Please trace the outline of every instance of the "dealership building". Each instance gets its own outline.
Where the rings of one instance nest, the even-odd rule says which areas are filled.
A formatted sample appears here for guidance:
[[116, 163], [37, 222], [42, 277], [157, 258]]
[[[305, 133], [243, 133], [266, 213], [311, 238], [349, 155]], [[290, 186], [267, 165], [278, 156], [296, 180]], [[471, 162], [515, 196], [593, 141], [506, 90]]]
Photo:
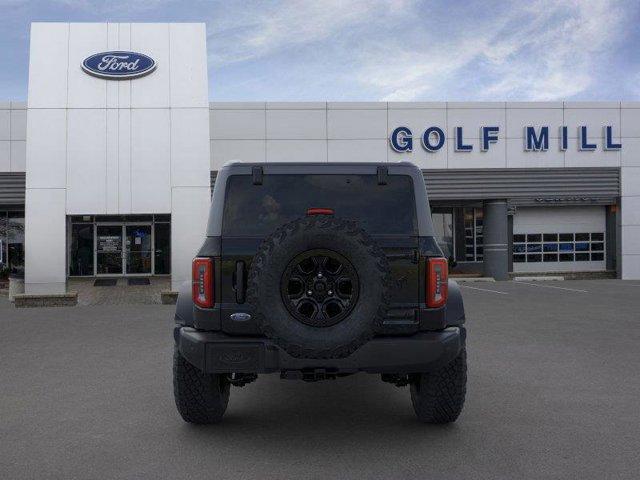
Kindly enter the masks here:
[[191, 259], [203, 239], [215, 173], [228, 161], [253, 162], [270, 162], [412, 162], [423, 170], [439, 241], [457, 271], [506, 278], [511, 274], [561, 272], [640, 279], [640, 102], [210, 102], [205, 24], [95, 23], [35, 23], [31, 25], [28, 101], [0, 101], [0, 262], [5, 270], [24, 273], [27, 294], [65, 293], [69, 277], [170, 276], [173, 289], [189, 278]]

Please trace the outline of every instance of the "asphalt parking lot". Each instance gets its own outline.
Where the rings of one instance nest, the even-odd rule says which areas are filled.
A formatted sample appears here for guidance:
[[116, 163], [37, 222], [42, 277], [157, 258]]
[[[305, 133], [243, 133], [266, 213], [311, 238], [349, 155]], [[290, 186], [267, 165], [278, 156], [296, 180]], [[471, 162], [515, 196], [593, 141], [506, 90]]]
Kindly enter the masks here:
[[15, 479], [251, 478], [386, 479], [394, 478], [501, 479], [549, 478], [604, 479], [638, 478], [640, 467], [640, 281], [593, 280], [589, 281], [465, 283], [462, 288], [468, 316], [469, 385], [466, 407], [456, 424], [440, 428], [416, 423], [407, 391], [381, 382], [375, 376], [360, 375], [335, 381], [310, 384], [265, 377], [242, 389], [232, 389], [229, 411], [222, 425], [198, 428], [183, 423], [174, 409], [171, 383], [172, 307], [144, 305], [15, 310], [0, 296], [0, 478]]

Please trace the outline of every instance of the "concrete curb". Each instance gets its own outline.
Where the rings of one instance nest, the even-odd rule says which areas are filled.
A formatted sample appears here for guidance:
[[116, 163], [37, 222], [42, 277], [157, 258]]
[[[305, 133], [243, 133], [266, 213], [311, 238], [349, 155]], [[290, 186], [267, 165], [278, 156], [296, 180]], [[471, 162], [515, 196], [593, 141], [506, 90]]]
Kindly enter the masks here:
[[493, 277], [463, 277], [457, 278], [453, 277], [452, 280], [454, 280], [459, 283], [491, 283], [496, 281]]
[[15, 299], [14, 303], [16, 308], [46, 307], [50, 307], [73, 306], [77, 305], [78, 296], [77, 292], [69, 292], [62, 294], [45, 294], [41, 295], [27, 294], [16, 294], [14, 298]]
[[517, 276], [519, 277], [514, 277], [513, 281], [563, 281], [566, 279], [562, 276]]
[[560, 271], [550, 272], [510, 272], [509, 275], [513, 281], [516, 277], [528, 276], [543, 277], [543, 276], [562, 277], [566, 280], [581, 280], [604, 279], [613, 279], [617, 278], [616, 272], [608, 270], [606, 271], [570, 271], [564, 272]]
[[172, 305], [177, 303], [178, 292], [172, 291], [162, 291], [160, 294], [161, 302], [162, 304], [167, 305]]

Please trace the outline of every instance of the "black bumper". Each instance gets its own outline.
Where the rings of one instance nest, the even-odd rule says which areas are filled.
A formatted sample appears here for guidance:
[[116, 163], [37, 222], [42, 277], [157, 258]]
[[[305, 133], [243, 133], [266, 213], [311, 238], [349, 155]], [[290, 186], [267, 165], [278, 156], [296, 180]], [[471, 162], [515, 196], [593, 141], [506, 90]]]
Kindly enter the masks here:
[[230, 336], [222, 333], [201, 331], [188, 327], [176, 326], [174, 336], [180, 352], [189, 362], [206, 373], [268, 373], [288, 371], [322, 370], [338, 373], [354, 373], [360, 371], [371, 373], [407, 373], [428, 372], [452, 361], [458, 354], [465, 342], [465, 329], [461, 327], [451, 327], [435, 332], [423, 332], [410, 336], [376, 337], [347, 357], [338, 359], [310, 359], [293, 357], [267, 338]]

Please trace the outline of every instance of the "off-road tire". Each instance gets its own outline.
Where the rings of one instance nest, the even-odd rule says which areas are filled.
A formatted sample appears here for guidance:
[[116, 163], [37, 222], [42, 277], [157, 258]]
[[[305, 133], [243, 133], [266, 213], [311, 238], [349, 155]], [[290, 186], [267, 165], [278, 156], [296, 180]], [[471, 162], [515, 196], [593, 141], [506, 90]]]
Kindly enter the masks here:
[[227, 408], [230, 391], [230, 384], [225, 375], [213, 374], [205, 374], [187, 361], [174, 346], [173, 367], [174, 399], [179, 413], [186, 422], [197, 424], [213, 424], [221, 421]]
[[439, 424], [454, 422], [461, 413], [465, 400], [467, 376], [466, 349], [462, 348], [459, 354], [452, 362], [438, 370], [432, 372], [413, 375], [411, 379], [411, 398], [414, 410], [419, 420], [426, 423]]
[[[346, 357], [373, 337], [375, 326], [381, 325], [389, 308], [390, 275], [388, 262], [383, 251], [368, 234], [353, 221], [322, 215], [300, 218], [282, 226], [262, 242], [251, 264], [247, 284], [247, 300], [253, 308], [253, 314], [261, 331], [291, 355], [295, 357], [325, 359]], [[289, 263], [300, 253], [316, 249], [332, 250], [348, 259], [357, 273], [359, 280], [359, 295], [354, 307], [346, 317], [334, 325], [318, 327], [305, 324], [299, 321], [287, 310], [281, 294], [281, 278]]]

